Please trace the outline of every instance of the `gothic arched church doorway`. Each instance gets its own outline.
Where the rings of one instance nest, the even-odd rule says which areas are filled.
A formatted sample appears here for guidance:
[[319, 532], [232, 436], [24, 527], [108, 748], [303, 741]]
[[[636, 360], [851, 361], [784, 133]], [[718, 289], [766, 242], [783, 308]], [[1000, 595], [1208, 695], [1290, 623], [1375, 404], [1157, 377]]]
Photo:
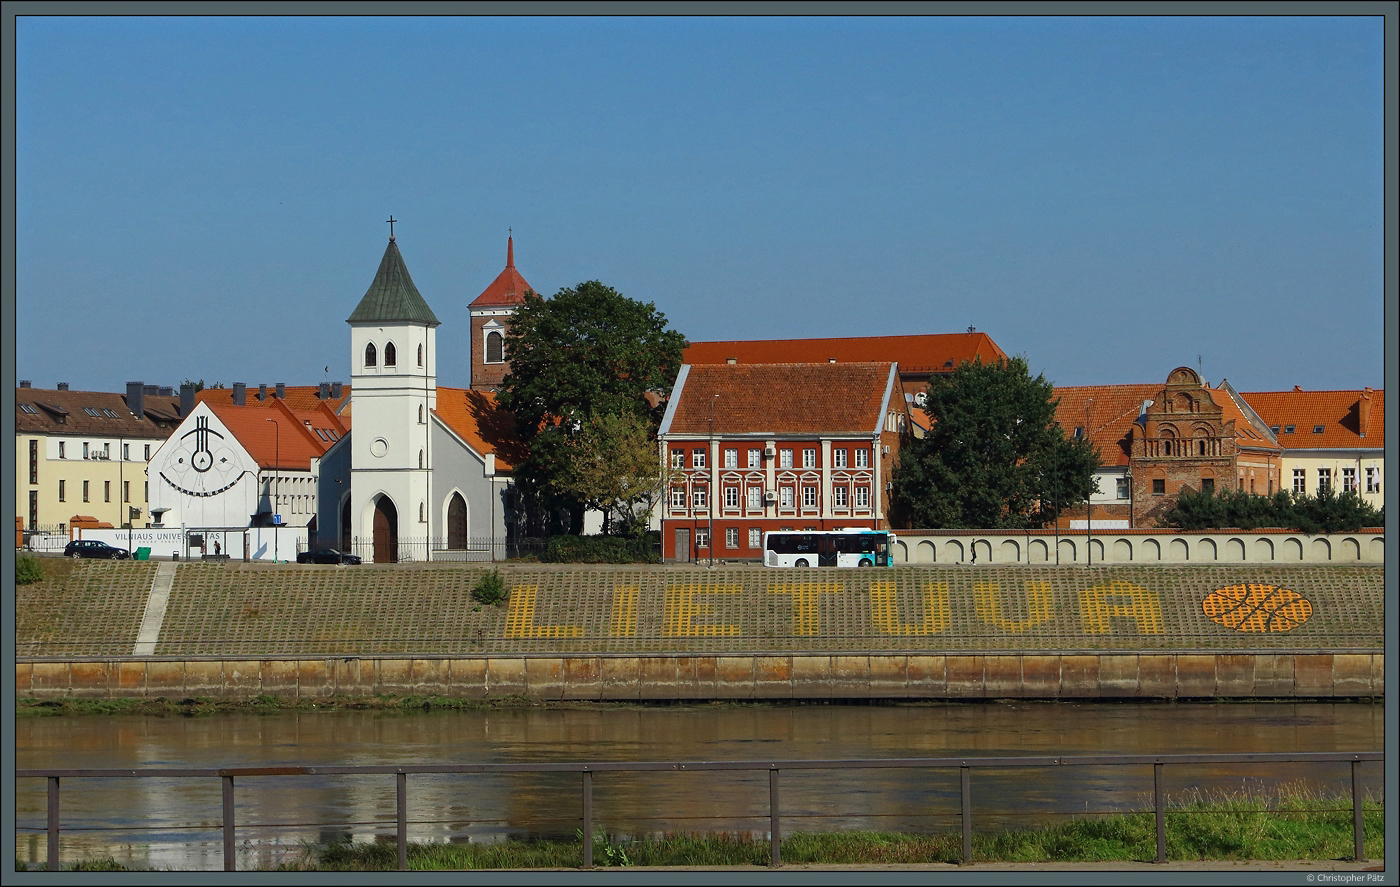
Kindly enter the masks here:
[[467, 537], [468, 527], [466, 503], [460, 493], [454, 493], [448, 505], [447, 520], [448, 541], [447, 548], [454, 550], [465, 550], [467, 546]]
[[373, 521], [373, 546], [375, 563], [397, 563], [397, 542], [398, 538], [397, 519], [397, 510], [389, 497], [380, 495], [376, 500]]

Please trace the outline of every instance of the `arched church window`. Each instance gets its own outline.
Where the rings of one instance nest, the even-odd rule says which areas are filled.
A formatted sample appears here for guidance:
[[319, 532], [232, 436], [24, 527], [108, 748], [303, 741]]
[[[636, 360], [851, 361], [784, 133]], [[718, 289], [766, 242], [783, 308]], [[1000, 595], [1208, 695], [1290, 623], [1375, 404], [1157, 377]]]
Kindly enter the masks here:
[[393, 343], [391, 342], [386, 344], [384, 351], [384, 363], [386, 367], [396, 366], [396, 349]]
[[419, 469], [424, 468], [424, 451], [420, 448], [418, 455], [418, 465]]
[[425, 504], [420, 500], [419, 517], [419, 523], [426, 522], [425, 508]]
[[419, 344], [417, 347], [417, 365], [422, 368], [423, 364], [423, 345]]
[[366, 346], [365, 355], [365, 367], [373, 367], [377, 365], [377, 352], [374, 344], [370, 343]]
[[424, 424], [424, 405], [420, 404], [418, 407], [418, 424]]
[[487, 334], [486, 345], [486, 363], [496, 363], [503, 362], [503, 338], [501, 334], [495, 330]]

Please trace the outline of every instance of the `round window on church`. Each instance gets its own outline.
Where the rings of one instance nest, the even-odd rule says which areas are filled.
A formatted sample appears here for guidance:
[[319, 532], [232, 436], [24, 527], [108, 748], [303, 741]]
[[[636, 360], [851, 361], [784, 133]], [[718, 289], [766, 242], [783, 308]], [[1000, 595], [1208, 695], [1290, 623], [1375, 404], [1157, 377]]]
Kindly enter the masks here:
[[388, 448], [388, 442], [383, 438], [377, 438], [371, 443], [370, 448], [371, 454], [376, 457], [382, 457], [386, 455]]

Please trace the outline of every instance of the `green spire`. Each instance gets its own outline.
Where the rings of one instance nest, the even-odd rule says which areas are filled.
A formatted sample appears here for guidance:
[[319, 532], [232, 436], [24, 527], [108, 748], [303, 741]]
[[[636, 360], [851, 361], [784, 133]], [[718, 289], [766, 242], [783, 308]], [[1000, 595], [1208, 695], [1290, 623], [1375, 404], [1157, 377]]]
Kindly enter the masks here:
[[436, 326], [440, 323], [413, 283], [392, 235], [375, 277], [366, 293], [348, 319], [347, 323], [414, 323]]

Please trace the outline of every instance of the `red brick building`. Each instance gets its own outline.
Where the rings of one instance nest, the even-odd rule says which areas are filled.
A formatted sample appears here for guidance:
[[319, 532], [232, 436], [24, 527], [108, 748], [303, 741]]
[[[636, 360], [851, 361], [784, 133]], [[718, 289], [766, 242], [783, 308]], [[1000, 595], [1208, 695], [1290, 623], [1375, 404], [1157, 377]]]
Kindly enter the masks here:
[[470, 327], [470, 383], [473, 390], [495, 392], [510, 369], [505, 355], [504, 340], [510, 318], [524, 300], [525, 293], [533, 290], [516, 269], [513, 260], [513, 238], [508, 236], [506, 267], [469, 305]]
[[[1098, 474], [1098, 492], [1092, 499], [1093, 521], [1126, 521], [1129, 527], [1155, 527], [1183, 489], [1242, 490], [1268, 495], [1280, 488], [1280, 447], [1269, 430], [1226, 382], [1212, 390], [1190, 367], [1177, 367], [1160, 386], [1147, 384], [1056, 387], [1057, 419], [1069, 437], [1087, 437], [1097, 450], [1103, 465]], [[1087, 510], [1082, 506], [1062, 513], [1062, 524], [1085, 520]]]
[[670, 475], [669, 492], [660, 509], [664, 560], [756, 560], [761, 558], [761, 540], [764, 530], [853, 527], [887, 528], [888, 484], [899, 447], [910, 426], [898, 365], [886, 363], [728, 364], [682, 365], [659, 431], [661, 454]]

